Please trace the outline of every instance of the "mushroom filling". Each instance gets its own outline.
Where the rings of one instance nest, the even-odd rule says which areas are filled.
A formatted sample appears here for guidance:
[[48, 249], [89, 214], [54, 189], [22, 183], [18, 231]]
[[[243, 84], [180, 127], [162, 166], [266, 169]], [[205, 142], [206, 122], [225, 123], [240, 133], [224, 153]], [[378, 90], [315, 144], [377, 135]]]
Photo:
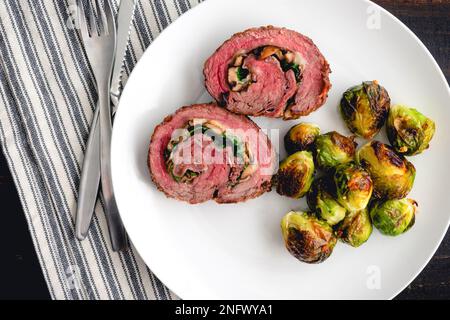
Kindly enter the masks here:
[[273, 46], [261, 46], [247, 53], [238, 53], [233, 60], [228, 69], [228, 76], [227, 78], [231, 91], [238, 92], [247, 89], [253, 81], [251, 72], [245, 65], [245, 59], [250, 55], [254, 55], [258, 60], [263, 60], [270, 57], [273, 57], [277, 59], [283, 72], [293, 71], [297, 82], [300, 83], [302, 79], [302, 59], [299, 53], [286, 50]]
[[202, 170], [198, 170], [191, 168], [184, 170], [183, 174], [178, 174], [176, 168], [174, 161], [175, 154], [179, 145], [195, 135], [200, 134], [207, 136], [209, 141], [213, 142], [216, 148], [224, 149], [229, 148], [231, 156], [230, 165], [232, 165], [232, 170], [230, 170], [230, 183], [233, 185], [248, 180], [258, 167], [254, 162], [254, 158], [247, 142], [243, 143], [241, 139], [231, 133], [227, 132], [226, 128], [219, 122], [214, 120], [201, 120], [197, 119], [188, 121], [186, 125], [180, 130], [180, 134], [174, 136], [169, 142], [164, 152], [164, 158], [167, 170], [171, 176], [176, 182], [189, 183], [199, 176]]

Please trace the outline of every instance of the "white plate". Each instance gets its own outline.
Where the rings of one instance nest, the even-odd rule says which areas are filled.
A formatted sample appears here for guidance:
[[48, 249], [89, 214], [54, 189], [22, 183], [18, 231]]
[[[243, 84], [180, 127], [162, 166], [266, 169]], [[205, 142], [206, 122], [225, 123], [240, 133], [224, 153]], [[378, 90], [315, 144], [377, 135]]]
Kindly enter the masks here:
[[[384, 299], [394, 297], [414, 279], [434, 254], [448, 227], [450, 211], [450, 168], [448, 164], [450, 139], [450, 97], [448, 85], [436, 62], [421, 42], [402, 23], [387, 12], [365, 0], [281, 0], [273, 1], [251, 0], [208, 0], [184, 15], [165, 30], [150, 47], [139, 62], [127, 84], [115, 122], [113, 141], [113, 178], [119, 209], [131, 239], [150, 268], [167, 286], [183, 299], [349, 299]], [[203, 63], [221, 43], [235, 33], [250, 27], [270, 24], [294, 29], [311, 37], [329, 61], [333, 71], [331, 78], [333, 85], [327, 105], [302, 120], [319, 123], [324, 132], [333, 130], [348, 133], [337, 111], [338, 102], [345, 89], [362, 81], [377, 79], [387, 88], [394, 103], [402, 103], [417, 107], [437, 122], [437, 132], [430, 150], [410, 160], [417, 166], [416, 183], [411, 196], [419, 201], [420, 208], [415, 227], [403, 236], [392, 238], [381, 236], [377, 230], [365, 245], [358, 249], [339, 243], [330, 258], [321, 265], [308, 265], [295, 260], [284, 248], [279, 225], [282, 216], [290, 210], [306, 208], [305, 201], [291, 201], [272, 192], [241, 205], [219, 205], [214, 202], [193, 206], [167, 198], [151, 184], [146, 162], [149, 139], [157, 123], [181, 106], [211, 100], [204, 88], [202, 72]], [[293, 123], [279, 120], [255, 119], [262, 128], [279, 128], [281, 137]]]

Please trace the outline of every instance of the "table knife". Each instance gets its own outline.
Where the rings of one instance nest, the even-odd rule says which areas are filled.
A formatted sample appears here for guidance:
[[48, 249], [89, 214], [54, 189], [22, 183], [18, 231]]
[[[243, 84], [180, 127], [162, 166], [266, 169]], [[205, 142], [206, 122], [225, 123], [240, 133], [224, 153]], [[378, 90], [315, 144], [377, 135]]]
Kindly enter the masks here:
[[[86, 238], [92, 219], [97, 199], [100, 180], [100, 138], [99, 115], [99, 109], [97, 105], [92, 122], [91, 129], [86, 148], [85, 156], [81, 176], [77, 206], [75, 229], [76, 236], [80, 241]], [[114, 107], [114, 113], [117, 107], [122, 88], [122, 74], [124, 70], [125, 57], [132, 25], [133, 15], [137, 0], [121, 0], [117, 16], [117, 45], [111, 83], [111, 101]], [[113, 248], [115, 252], [122, 248]]]
[[[121, 0], [121, 1], [117, 18], [119, 28], [117, 35], [117, 40], [116, 57], [113, 70], [117, 70], [120, 72], [114, 72], [111, 82], [110, 94], [113, 105], [113, 115], [116, 112], [123, 86], [122, 79], [124, 68], [125, 58], [131, 30], [131, 23], [137, 0]], [[120, 29], [122, 25], [124, 29]], [[127, 28], [124, 26], [130, 26]]]

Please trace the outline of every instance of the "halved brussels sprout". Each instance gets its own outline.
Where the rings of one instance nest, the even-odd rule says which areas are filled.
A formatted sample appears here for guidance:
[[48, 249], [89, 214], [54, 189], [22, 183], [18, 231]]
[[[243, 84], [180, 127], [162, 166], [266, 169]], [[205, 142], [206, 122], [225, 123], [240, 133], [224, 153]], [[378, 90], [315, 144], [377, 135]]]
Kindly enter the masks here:
[[368, 210], [366, 209], [360, 210], [362, 211], [349, 212], [341, 224], [338, 225], [337, 232], [338, 237], [344, 242], [354, 247], [358, 247], [365, 243], [369, 238], [372, 233], [373, 229]]
[[364, 82], [360, 85], [348, 89], [344, 94], [340, 104], [340, 110], [343, 118], [351, 132], [366, 139], [372, 139], [380, 130], [386, 121], [390, 107], [390, 98], [388, 93], [383, 87], [379, 85], [377, 81], [370, 81], [368, 82]]
[[307, 151], [301, 151], [293, 154], [283, 161], [281, 163], [276, 179], [277, 188], [276, 189], [279, 194], [293, 198], [298, 199], [304, 196], [309, 190], [314, 178], [315, 168], [312, 154]]
[[285, 146], [286, 151], [290, 154], [300, 151], [310, 150], [317, 136], [320, 135], [320, 129], [317, 125], [310, 123], [300, 123], [300, 124], [293, 126], [289, 131], [284, 138]]
[[314, 146], [315, 148], [315, 159], [318, 166], [324, 170], [328, 170], [332, 169], [341, 164], [347, 163], [353, 161], [357, 145], [353, 138], [354, 137], [346, 137], [336, 132], [330, 132], [325, 134], [317, 136]]
[[373, 192], [373, 182], [368, 172], [358, 165], [352, 162], [338, 166], [333, 178], [336, 185], [337, 200], [346, 209], [351, 212], [363, 210], [367, 207]]
[[325, 222], [320, 220], [313, 215], [301, 212], [290, 212], [282, 219], [281, 226], [284, 240], [287, 250], [295, 257], [299, 260], [308, 263], [319, 263], [325, 261], [331, 254], [337, 241], [337, 239], [331, 227]]
[[314, 181], [310, 190], [307, 195], [307, 201], [308, 205], [313, 212], [320, 218], [328, 223], [329, 225], [334, 226], [345, 218], [347, 210], [338, 203], [335, 199], [335, 190], [333, 182], [326, 178], [319, 178]]
[[387, 123], [387, 134], [390, 142], [396, 151], [401, 154], [410, 156], [419, 154], [429, 148], [429, 144], [433, 137], [435, 132], [435, 123], [415, 109], [400, 105], [395, 105], [390, 110]]
[[383, 234], [391, 236], [397, 236], [409, 230], [415, 224], [415, 216], [418, 204], [417, 202], [411, 199], [403, 199], [399, 200], [389, 200], [385, 202], [377, 202], [371, 207], [370, 213], [374, 226]]
[[374, 184], [374, 197], [380, 199], [401, 199], [407, 196], [411, 190], [414, 183], [416, 172], [415, 166], [402, 156], [397, 154], [392, 147], [377, 141], [373, 141], [363, 146], [357, 153], [356, 158], [358, 163], [369, 172]]

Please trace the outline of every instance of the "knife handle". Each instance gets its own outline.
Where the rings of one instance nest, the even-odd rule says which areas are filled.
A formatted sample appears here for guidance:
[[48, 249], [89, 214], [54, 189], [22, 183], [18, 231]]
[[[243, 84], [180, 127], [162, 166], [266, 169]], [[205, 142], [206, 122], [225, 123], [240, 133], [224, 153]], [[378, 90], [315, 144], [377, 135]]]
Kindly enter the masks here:
[[109, 83], [105, 82], [98, 81], [99, 105], [100, 148], [100, 161], [101, 183], [101, 187], [103, 198], [106, 220], [107, 220], [113, 251], [117, 252], [123, 250], [128, 247], [127, 235], [117, 207], [112, 180], [111, 163], [111, 148], [112, 128], [111, 101], [109, 91]]
[[[81, 176], [77, 207], [75, 231], [76, 231], [76, 236], [80, 241], [85, 239], [87, 235], [92, 219], [99, 191], [101, 175], [100, 158], [100, 144], [99, 105], [97, 105], [92, 122], [90, 134], [86, 145], [86, 149]], [[113, 251], [117, 252], [126, 249], [128, 245], [125, 232], [120, 216], [106, 214]], [[115, 199], [113, 199], [113, 211], [118, 211], [116, 206]], [[105, 202], [102, 192], [99, 192], [104, 204]]]
[[97, 105], [92, 122], [89, 137], [86, 146], [86, 150], [81, 175], [77, 207], [75, 230], [76, 232], [76, 236], [80, 241], [86, 238], [93, 215], [97, 199], [100, 180], [100, 139], [99, 116], [99, 106]]

